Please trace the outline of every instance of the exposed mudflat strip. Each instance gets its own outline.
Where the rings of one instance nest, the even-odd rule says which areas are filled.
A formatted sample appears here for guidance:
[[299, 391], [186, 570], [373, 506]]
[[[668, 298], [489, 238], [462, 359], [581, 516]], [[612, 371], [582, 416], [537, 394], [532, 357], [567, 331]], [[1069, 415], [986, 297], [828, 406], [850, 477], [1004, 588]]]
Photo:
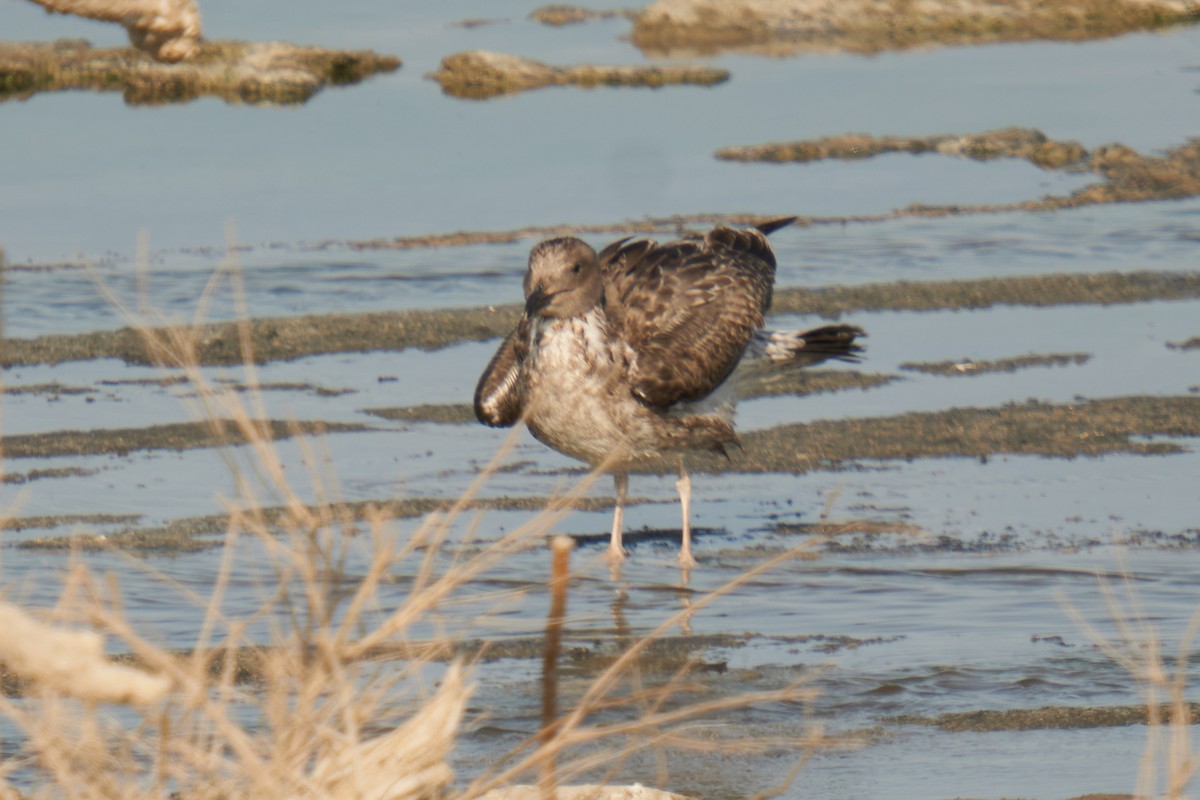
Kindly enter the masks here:
[[[53, 431], [45, 433], [6, 436], [3, 441], [4, 455], [9, 458], [76, 456], [104, 454], [122, 455], [139, 450], [178, 450], [242, 444], [249, 440], [232, 421], [213, 420], [204, 422], [165, 424], [139, 428]], [[368, 427], [362, 424], [322, 422], [294, 422], [268, 420], [254, 422], [266, 438], [281, 440], [300, 435], [317, 435], [368, 431]]]
[[535, 8], [530, 14], [530, 18], [543, 24], [558, 27], [591, 21], [621, 17], [636, 19], [638, 12], [630, 9], [595, 9], [565, 4], [553, 4]]
[[0, 530], [8, 530], [21, 531], [31, 529], [50, 529], [73, 525], [103, 525], [122, 524], [126, 525], [135, 524], [143, 518], [141, 514], [110, 514], [98, 513], [96, 514], [76, 514], [18, 517], [0, 517]]
[[[1033, 306], [1131, 303], [1200, 298], [1200, 272], [1149, 272], [1069, 274], [919, 282], [894, 282], [847, 286], [781, 289], [774, 294], [774, 314], [807, 314], [836, 319], [856, 311], [901, 310], [981, 309], [1000, 305]], [[466, 309], [317, 315], [248, 320], [252, 359], [258, 364], [321, 354], [414, 348], [435, 349], [463, 342], [502, 338], [517, 322], [521, 309], [516, 305]], [[6, 340], [0, 363], [3, 367], [116, 357], [129, 364], [154, 364], [144, 333], [125, 328], [113, 331]], [[245, 361], [240, 345], [240, 323], [215, 323], [189, 329], [200, 365], [236, 365]], [[157, 329], [150, 332], [159, 338], [168, 331]]]
[[0, 101], [27, 98], [39, 92], [84, 89], [121, 92], [129, 105], [151, 105], [186, 102], [205, 96], [216, 96], [233, 103], [300, 104], [328, 85], [353, 85], [374, 74], [396, 71], [401, 63], [397, 57], [366, 51], [352, 51], [298, 46], [280, 42], [254, 43], [225, 40], [199, 42], [196, 54], [186, 61], [170, 64], [151, 60], [132, 47], [94, 48], [85, 40], [61, 40], [51, 44], [0, 42]]
[[513, 55], [486, 51], [469, 51], [449, 55], [442, 59], [439, 69], [427, 76], [440, 84], [445, 94], [462, 98], [480, 100], [550, 86], [659, 88], [670, 85], [688, 85], [711, 86], [726, 82], [731, 74], [726, 70], [699, 66], [667, 65], [606, 66], [586, 65], [560, 67]]
[[1194, 5], [1180, 0], [1068, 0], [1043, 4], [1026, 0], [994, 0], [984, 3], [959, 2], [877, 3], [870, 0], [778, 0], [770, 2], [711, 0], [656, 0], [637, 15], [631, 40], [640, 48], [650, 54], [709, 53], [730, 48], [779, 56], [802, 51], [824, 52], [842, 50], [867, 53], [929, 46], [1029, 40], [1083, 40], [1109, 37], [1132, 31], [1194, 22], [1199, 14]]
[[748, 472], [804, 472], [858, 460], [964, 457], [985, 458], [1004, 453], [1070, 458], [1120, 452], [1148, 455], [1182, 452], [1184, 446], [1170, 441], [1141, 441], [1146, 435], [1200, 437], [1200, 397], [1133, 396], [1063, 404], [1032, 402], [989, 408], [955, 408], [942, 411], [908, 413], [890, 417], [834, 420], [792, 424], [742, 434], [743, 451], [731, 451], [727, 467], [720, 458], [696, 456], [693, 463], [702, 470]]
[[37, 469], [21, 472], [5, 471], [0, 477], [0, 482], [7, 484], [22, 484], [40, 479], [70, 477], [81, 477], [91, 475], [96, 471], [77, 467], [65, 467], [61, 468]]
[[1001, 306], [1046, 307], [1064, 305], [1106, 305], [1163, 300], [1180, 300], [1200, 297], [1200, 272], [1132, 272], [1127, 273], [1064, 274], [938, 281], [881, 283], [808, 289], [784, 289], [776, 293], [772, 308], [773, 313], [812, 314], [837, 319], [854, 311], [921, 311], [979, 309]]
[[931, 153], [982, 160], [1001, 158], [1022, 158], [1044, 169], [1094, 173], [1102, 178], [1101, 182], [1083, 187], [1066, 196], [1050, 196], [1024, 202], [1019, 206], [1029, 210], [1049, 210], [1115, 202], [1135, 202], [1159, 199], [1175, 199], [1200, 195], [1200, 140], [1192, 139], [1157, 156], [1144, 155], [1122, 144], [1111, 144], [1089, 151], [1077, 142], [1053, 140], [1035, 129], [1006, 128], [972, 135], [940, 135], [920, 137], [872, 136], [868, 134], [849, 134], [783, 143], [721, 148], [715, 156], [724, 160], [770, 162], [806, 162], [824, 159], [862, 159], [888, 152]]
[[934, 362], [904, 362], [898, 366], [903, 370], [946, 376], [966, 376], [1000, 372], [1012, 372], [1031, 367], [1080, 365], [1090, 360], [1091, 355], [1086, 353], [1071, 353], [1067, 354], [1035, 354], [992, 360], [975, 360], [967, 358]]
[[[1156, 711], [1160, 720], [1172, 720], [1173, 707], [1163, 703], [1156, 710], [1144, 706], [1112, 706], [1078, 707], [1051, 706], [1034, 709], [987, 710], [941, 714], [935, 717], [903, 716], [888, 718], [888, 722], [929, 725], [945, 730], [977, 732], [1055, 729], [1079, 729], [1147, 724], [1152, 710]], [[1185, 706], [1187, 725], [1200, 724], [1200, 703], [1190, 703]]]

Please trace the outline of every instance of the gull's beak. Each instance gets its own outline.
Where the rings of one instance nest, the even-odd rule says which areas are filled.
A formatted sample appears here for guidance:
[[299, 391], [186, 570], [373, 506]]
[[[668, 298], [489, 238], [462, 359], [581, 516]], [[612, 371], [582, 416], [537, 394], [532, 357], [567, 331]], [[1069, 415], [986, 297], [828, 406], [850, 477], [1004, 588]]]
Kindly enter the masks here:
[[553, 296], [553, 293], [546, 293], [540, 282], [526, 298], [525, 309], [525, 316], [532, 317], [548, 305]]

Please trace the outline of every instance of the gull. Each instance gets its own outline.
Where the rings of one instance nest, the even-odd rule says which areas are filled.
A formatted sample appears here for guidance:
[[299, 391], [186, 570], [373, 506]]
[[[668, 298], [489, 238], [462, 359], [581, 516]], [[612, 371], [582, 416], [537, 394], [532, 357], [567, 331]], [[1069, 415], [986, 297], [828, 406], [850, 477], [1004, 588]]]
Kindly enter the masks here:
[[484, 370], [474, 394], [474, 414], [484, 425], [507, 428], [523, 421], [536, 439], [561, 453], [613, 474], [616, 498], [609, 554], [614, 563], [623, 559], [622, 530], [630, 469], [678, 453], [682, 532], [679, 562], [684, 568], [694, 566], [690, 522], [691, 481], [681, 455], [688, 451], [726, 452], [726, 446], [739, 444], [733, 424], [737, 367], [755, 359], [806, 366], [830, 359], [857, 361], [863, 329], [841, 323], [803, 331], [767, 331], [762, 328], [772, 297], [776, 260], [766, 235], [795, 221], [792, 216], [742, 230], [723, 226], [663, 244], [648, 238], [625, 238], [609, 244], [598, 253], [578, 237], [557, 237], [533, 246], [524, 279], [525, 311]]

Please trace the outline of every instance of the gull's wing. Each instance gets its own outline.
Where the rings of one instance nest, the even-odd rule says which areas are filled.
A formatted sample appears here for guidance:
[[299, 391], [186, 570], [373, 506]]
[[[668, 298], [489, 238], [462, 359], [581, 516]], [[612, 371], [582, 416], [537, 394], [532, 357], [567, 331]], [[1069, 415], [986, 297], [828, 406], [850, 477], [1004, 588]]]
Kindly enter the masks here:
[[505, 338], [480, 378], [474, 397], [474, 413], [480, 422], [493, 427], [510, 427], [518, 421], [523, 411], [524, 402], [523, 379], [523, 364], [528, 353], [529, 331], [529, 320], [523, 316], [515, 329]]
[[630, 375], [631, 391], [644, 403], [659, 408], [703, 398], [719, 386], [733, 371], [770, 305], [776, 261], [765, 234], [782, 225], [770, 222], [761, 229], [736, 230], [724, 227], [664, 245], [646, 239], [617, 241], [598, 254], [606, 280], [605, 315], [635, 353]]

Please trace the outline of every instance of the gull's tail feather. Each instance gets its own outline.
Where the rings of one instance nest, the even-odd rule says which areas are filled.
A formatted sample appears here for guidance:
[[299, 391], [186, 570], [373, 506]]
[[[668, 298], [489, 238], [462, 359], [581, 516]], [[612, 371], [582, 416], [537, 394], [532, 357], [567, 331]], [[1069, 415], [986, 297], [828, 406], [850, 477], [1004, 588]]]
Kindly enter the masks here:
[[778, 331], [758, 330], [751, 344], [752, 355], [766, 358], [776, 362], [788, 362], [797, 366], [809, 366], [833, 359], [848, 362], [859, 362], [864, 349], [857, 339], [867, 336], [861, 327], [845, 324], [824, 326], [804, 331], [788, 330]]

